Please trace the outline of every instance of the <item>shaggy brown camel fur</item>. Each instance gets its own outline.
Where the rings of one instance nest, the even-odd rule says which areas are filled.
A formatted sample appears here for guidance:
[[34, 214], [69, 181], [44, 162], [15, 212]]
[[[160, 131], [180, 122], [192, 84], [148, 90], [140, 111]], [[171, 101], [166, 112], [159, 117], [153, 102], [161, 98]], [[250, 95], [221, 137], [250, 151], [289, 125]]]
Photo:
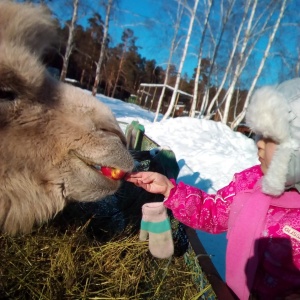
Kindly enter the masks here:
[[34, 225], [45, 222], [61, 211], [69, 201], [94, 201], [116, 192], [120, 185], [120, 180], [112, 180], [100, 173], [101, 166], [107, 166], [128, 172], [132, 170], [134, 162], [126, 147], [125, 137], [110, 109], [95, 98], [78, 88], [57, 81], [48, 74], [42, 62], [42, 56], [56, 38], [56, 30], [50, 14], [46, 9], [28, 4], [19, 4], [5, 0], [0, 2], [0, 231], [12, 234], [30, 232]]

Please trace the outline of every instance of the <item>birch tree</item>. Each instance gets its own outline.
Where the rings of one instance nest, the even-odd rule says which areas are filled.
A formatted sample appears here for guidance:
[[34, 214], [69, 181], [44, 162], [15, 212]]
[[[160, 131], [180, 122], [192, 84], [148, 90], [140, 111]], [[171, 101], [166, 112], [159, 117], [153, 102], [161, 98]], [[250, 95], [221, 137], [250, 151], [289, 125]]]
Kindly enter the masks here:
[[[257, 4], [257, 0], [254, 0], [253, 3], [250, 15], [244, 37], [241, 49], [239, 52], [239, 57], [236, 68], [235, 68], [233, 76], [233, 79], [231, 80], [229, 88], [227, 89], [225, 105], [223, 116], [221, 118], [222, 123], [223, 123], [227, 124], [230, 106], [233, 95], [235, 89], [236, 83], [239, 78], [241, 71], [242, 67], [242, 63], [244, 59], [245, 52], [251, 35], [251, 31], [252, 27], [253, 19], [255, 15]], [[248, 2], [247, 5], [248, 7]]]
[[188, 30], [183, 51], [183, 52], [179, 66], [177, 75], [175, 85], [170, 102], [170, 104], [162, 120], [166, 120], [171, 114], [174, 106], [177, 94], [179, 87], [181, 76], [182, 71], [184, 64], [189, 44], [192, 31], [195, 18], [199, 0], [195, 0], [194, 6], [192, 11], [191, 12], [191, 16]]
[[[279, 3], [271, 1], [268, 6], [264, 6], [257, 10], [257, 8], [258, 0], [247, 0], [245, 3], [243, 16], [239, 25], [238, 30], [233, 41], [233, 45], [226, 66], [221, 82], [218, 86], [217, 91], [210, 103], [205, 115], [205, 118], [209, 119], [217, 113], [220, 119], [223, 123], [228, 124], [229, 118], [229, 114], [232, 108], [232, 102], [236, 89], [237, 84], [246, 65], [251, 53], [262, 36], [264, 36], [270, 26], [269, 21], [274, 19], [274, 11], [278, 8]], [[225, 83], [229, 84], [226, 92], [224, 95], [225, 87]], [[222, 111], [221, 107], [225, 102], [224, 111]], [[231, 79], [228, 79], [231, 72], [233, 74]], [[259, 15], [255, 15], [255, 11], [259, 11]], [[235, 106], [240, 102], [236, 101]], [[220, 95], [221, 97], [221, 101], [219, 101]], [[261, 20], [264, 18], [263, 23]]]
[[277, 31], [285, 11], [286, 10], [287, 0], [283, 0], [281, 4], [280, 11], [272, 32], [270, 35], [268, 42], [259, 66], [256, 74], [253, 80], [249, 90], [245, 101], [244, 108], [231, 125], [231, 128], [234, 128], [244, 119], [246, 111], [247, 108], [251, 97], [257, 82], [259, 78], [263, 68], [266, 60], [268, 56]]
[[297, 47], [298, 59], [296, 60], [295, 69], [295, 74], [298, 78], [300, 75], [300, 51], [299, 47]]
[[97, 92], [100, 80], [101, 74], [101, 69], [105, 52], [106, 50], [106, 46], [108, 34], [110, 17], [112, 5], [113, 5], [113, 0], [108, 0], [108, 2], [106, 8], [106, 12], [104, 28], [103, 37], [101, 44], [101, 48], [98, 61], [97, 63], [96, 70], [95, 79], [92, 91], [92, 95], [95, 96]]
[[[276, 6], [271, 3], [265, 7], [261, 14], [256, 17], [254, 23], [254, 17], [256, 10], [257, 4], [257, 0], [254, 0], [251, 12], [246, 30], [244, 36], [241, 49], [238, 55], [238, 60], [236, 65], [233, 71], [233, 77], [228, 88], [225, 96], [221, 103], [225, 100], [225, 108], [221, 119], [224, 124], [227, 124], [228, 122], [230, 108], [233, 97], [234, 92], [236, 88], [236, 85], [241, 74], [246, 65], [249, 58], [252, 52], [260, 38], [261, 34], [265, 32], [270, 20], [273, 16]], [[260, 22], [263, 16], [267, 15], [264, 22]], [[251, 39], [251, 44], [249, 43]], [[236, 114], [234, 114], [235, 119]], [[252, 37], [256, 36], [256, 38]]]
[[65, 55], [63, 57], [63, 64], [60, 76], [60, 80], [63, 81], [65, 80], [67, 72], [69, 61], [70, 57], [74, 47], [74, 43], [75, 28], [78, 15], [78, 8], [79, 0], [73, 0], [73, 12], [71, 22], [69, 26], [69, 32], [68, 39], [66, 47]]
[[[230, 59], [230, 67], [227, 63], [227, 67], [224, 76], [228, 75], [231, 68], [233, 73], [233, 77], [230, 82], [226, 93], [216, 107], [213, 112], [207, 115], [206, 118], [209, 118], [217, 112], [221, 120], [226, 124], [228, 123], [228, 116], [232, 99], [236, 88], [236, 85], [250, 57], [253, 50], [260, 39], [261, 36], [266, 32], [269, 22], [272, 17], [275, 10], [276, 10], [276, 6], [271, 3], [263, 9], [260, 9], [260, 14], [255, 17], [255, 22], [253, 22], [254, 18], [254, 14], [256, 10], [257, 1], [254, 1], [251, 11], [250, 17], [248, 23], [244, 36], [241, 49], [239, 52], [236, 49], [235, 57], [237, 57], [237, 63], [232, 63]], [[221, 112], [220, 108], [226, 100], [226, 102], [228, 105], [228, 111]], [[235, 102], [234, 113], [235, 111], [234, 118], [235, 118], [239, 101]], [[262, 18], [267, 14], [264, 22], [261, 22]]]
[[163, 100], [165, 93], [167, 83], [168, 85], [170, 70], [173, 56], [176, 46], [175, 47], [179, 28], [181, 21], [184, 8], [186, 1], [186, 0], [185, 1], [183, 6], [181, 2], [182, 1], [178, 1], [177, 14], [174, 33], [171, 44], [169, 58], [168, 57], [167, 67], [165, 73], [165, 77], [162, 90], [160, 96], [157, 107], [154, 119], [154, 123], [155, 122], [157, 121], [160, 110]]
[[203, 28], [202, 34], [199, 47], [199, 52], [197, 62], [198, 60], [197, 67], [195, 77], [195, 79], [193, 97], [191, 108], [189, 115], [191, 117], [195, 117], [195, 113], [198, 96], [199, 79], [200, 77], [201, 68], [203, 45], [204, 44], [205, 36], [208, 25], [209, 18], [212, 10], [213, 0], [208, 0], [208, 5], [207, 10], [205, 14], [205, 18]]
[[[217, 56], [218, 56], [222, 40], [229, 21], [231, 18], [232, 12], [235, 2], [235, 0], [230, 0], [227, 8], [228, 9], [224, 8], [224, 1], [220, 1], [220, 9], [222, 18], [221, 19], [221, 27], [218, 31], [218, 36], [215, 40], [214, 35], [210, 26], [208, 22], [208, 27], [210, 32], [213, 50], [212, 51], [210, 69], [207, 78], [207, 82], [205, 86], [205, 93], [203, 101], [202, 102], [199, 117], [205, 114], [205, 112], [207, 108], [212, 78], [213, 72], [215, 69]], [[220, 92], [222, 89], [221, 87]]]
[[112, 97], [114, 97], [119, 80], [123, 70], [123, 65], [125, 61], [125, 56], [128, 49], [131, 50], [130, 48], [135, 48], [135, 41], [136, 39], [132, 30], [130, 29], [125, 29], [122, 35], [122, 39], [123, 43], [121, 45], [120, 43], [121, 55], [119, 65], [116, 76], [115, 81], [115, 82], [111, 96]]
[[[251, 0], [247, 0], [245, 7], [244, 13], [233, 43], [233, 45], [224, 74], [221, 83], [218, 87], [218, 89], [216, 93], [210, 103], [207, 110], [206, 114], [206, 118], [211, 118], [211, 112], [226, 82], [233, 60], [235, 56], [236, 50], [238, 46], [238, 41], [239, 41], [242, 30], [246, 21], [247, 16], [250, 5]], [[230, 12], [232, 8], [233, 7], [231, 7]]]

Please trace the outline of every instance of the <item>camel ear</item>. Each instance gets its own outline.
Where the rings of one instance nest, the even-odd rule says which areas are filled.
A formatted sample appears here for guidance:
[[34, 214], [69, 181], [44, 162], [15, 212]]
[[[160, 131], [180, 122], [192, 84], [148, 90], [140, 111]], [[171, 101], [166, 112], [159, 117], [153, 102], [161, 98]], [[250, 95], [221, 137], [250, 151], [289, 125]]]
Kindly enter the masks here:
[[22, 46], [26, 48], [31, 52], [40, 57], [41, 57], [45, 50], [53, 44], [56, 39], [56, 28], [55, 23], [51, 16], [49, 9], [43, 6], [38, 6], [28, 3], [19, 4], [4, 0], [0, 2], [0, 44], [4, 43], [8, 43], [19, 47]]

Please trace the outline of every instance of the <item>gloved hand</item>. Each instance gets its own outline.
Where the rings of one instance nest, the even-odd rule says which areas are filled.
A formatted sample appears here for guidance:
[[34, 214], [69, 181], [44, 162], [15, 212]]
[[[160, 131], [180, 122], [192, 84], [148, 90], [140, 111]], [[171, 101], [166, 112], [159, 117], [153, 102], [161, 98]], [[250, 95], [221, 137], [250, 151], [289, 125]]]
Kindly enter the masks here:
[[142, 216], [140, 234], [140, 241], [146, 241], [149, 233], [149, 249], [151, 253], [154, 257], [161, 258], [168, 258], [173, 255], [174, 251], [174, 245], [172, 236], [170, 220], [167, 214], [167, 210], [164, 206], [162, 202], [155, 202], [151, 203], [147, 203], [142, 206]]

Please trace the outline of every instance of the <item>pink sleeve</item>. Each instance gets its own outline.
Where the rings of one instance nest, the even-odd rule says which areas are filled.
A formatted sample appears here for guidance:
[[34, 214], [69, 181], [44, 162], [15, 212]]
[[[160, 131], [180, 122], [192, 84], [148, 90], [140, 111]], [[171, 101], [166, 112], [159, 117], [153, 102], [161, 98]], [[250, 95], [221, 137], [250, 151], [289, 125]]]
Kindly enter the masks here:
[[186, 225], [190, 227], [212, 233], [219, 233], [227, 231], [228, 225], [229, 209], [235, 195], [242, 190], [251, 189], [262, 175], [262, 174], [258, 165], [235, 175], [233, 181], [221, 189], [215, 194], [209, 194], [195, 187], [190, 186], [181, 182], [177, 185], [173, 179], [172, 182], [175, 186], [171, 191], [169, 197], [165, 199], [164, 204], [167, 208], [171, 209], [175, 218]]

